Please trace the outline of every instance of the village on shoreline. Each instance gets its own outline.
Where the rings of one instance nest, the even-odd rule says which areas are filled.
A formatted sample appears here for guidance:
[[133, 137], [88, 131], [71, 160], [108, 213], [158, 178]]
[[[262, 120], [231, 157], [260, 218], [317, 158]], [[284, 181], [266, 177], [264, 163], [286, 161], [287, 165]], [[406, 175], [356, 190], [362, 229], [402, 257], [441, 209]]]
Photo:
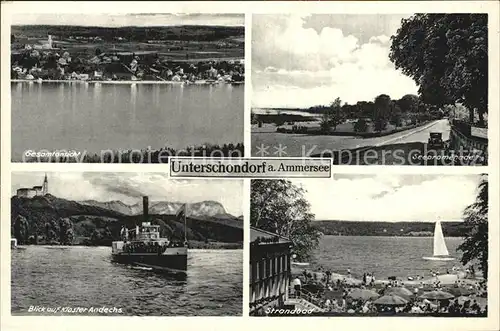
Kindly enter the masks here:
[[[194, 40], [164, 39], [172, 33], [168, 27], [162, 29], [156, 38], [142, 43], [133, 36], [125, 37], [111, 36], [115, 34], [129, 35], [127, 30], [110, 32], [97, 30], [89, 32], [82, 32], [77, 28], [73, 31], [61, 31], [49, 26], [45, 32], [32, 30], [28, 27], [16, 27], [11, 37], [11, 78], [13, 82], [27, 81], [50, 82], [70, 82], [79, 81], [93, 83], [115, 83], [130, 84], [140, 82], [144, 84], [170, 84], [175, 83], [202, 84], [230, 83], [240, 84], [244, 82], [244, 42], [238, 35], [241, 31], [237, 28], [226, 31], [213, 30], [201, 32], [204, 37]], [[200, 33], [195, 27], [191, 33]]]
[[110, 80], [82, 80], [76, 79], [60, 80], [48, 79], [44, 80], [40, 78], [35, 80], [33, 79], [11, 79], [11, 83], [56, 83], [79, 84], [90, 84], [123, 85], [185, 85], [210, 85], [223, 84], [240, 85], [244, 84], [244, 81], [239, 82], [229, 81], [222, 81], [224, 80], [216, 81], [205, 80], [193, 81], [165, 81], [143, 80], [144, 81], [136, 80], [120, 80], [116, 81]]

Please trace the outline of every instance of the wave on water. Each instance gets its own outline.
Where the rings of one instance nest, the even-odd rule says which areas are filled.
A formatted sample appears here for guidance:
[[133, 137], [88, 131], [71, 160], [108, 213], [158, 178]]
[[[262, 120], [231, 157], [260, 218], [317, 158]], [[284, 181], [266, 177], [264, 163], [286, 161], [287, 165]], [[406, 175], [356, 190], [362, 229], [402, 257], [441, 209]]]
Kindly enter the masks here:
[[242, 314], [243, 257], [242, 250], [194, 250], [189, 252], [190, 256], [187, 277], [180, 279], [152, 271], [142, 267], [133, 267], [112, 263], [106, 247], [89, 247], [31, 246], [21, 254], [12, 253], [12, 266], [11, 311], [13, 315], [27, 315], [30, 306], [65, 307], [86, 306], [100, 307], [104, 306], [122, 308], [123, 312], [116, 315], [137, 316], [238, 316]]

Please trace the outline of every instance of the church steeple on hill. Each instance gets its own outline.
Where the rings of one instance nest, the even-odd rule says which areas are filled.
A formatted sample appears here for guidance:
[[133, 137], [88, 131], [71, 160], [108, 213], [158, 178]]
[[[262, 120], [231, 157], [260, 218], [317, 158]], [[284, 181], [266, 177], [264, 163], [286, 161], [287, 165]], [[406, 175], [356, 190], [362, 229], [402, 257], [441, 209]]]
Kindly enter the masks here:
[[48, 182], [47, 175], [45, 172], [44, 183], [43, 181], [42, 191], [42, 195], [44, 195], [48, 194]]

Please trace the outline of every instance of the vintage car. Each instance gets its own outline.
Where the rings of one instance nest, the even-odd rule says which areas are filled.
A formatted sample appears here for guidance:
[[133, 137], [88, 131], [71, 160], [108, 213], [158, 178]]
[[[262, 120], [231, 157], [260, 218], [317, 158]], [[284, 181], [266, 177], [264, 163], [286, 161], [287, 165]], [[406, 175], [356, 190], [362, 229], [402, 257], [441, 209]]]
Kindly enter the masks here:
[[442, 133], [435, 132], [431, 132], [428, 141], [428, 148], [431, 149], [440, 149], [444, 148], [444, 143], [442, 139]]

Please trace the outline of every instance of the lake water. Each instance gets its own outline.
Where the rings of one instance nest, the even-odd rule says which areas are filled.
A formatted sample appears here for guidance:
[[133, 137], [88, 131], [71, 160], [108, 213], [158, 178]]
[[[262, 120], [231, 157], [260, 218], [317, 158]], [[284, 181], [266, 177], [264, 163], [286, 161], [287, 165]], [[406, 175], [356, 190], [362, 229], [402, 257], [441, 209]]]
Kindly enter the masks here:
[[13, 315], [30, 315], [27, 310], [30, 306], [61, 307], [89, 307], [99, 308], [104, 306], [110, 308], [114, 307], [122, 309], [122, 314], [116, 313], [112, 315], [156, 316], [177, 315], [189, 316], [198, 315], [242, 315], [242, 286], [243, 250], [189, 250], [188, 263], [188, 276], [182, 280], [110, 262], [111, 249], [107, 247], [69, 247], [65, 248], [41, 246], [29, 246], [24, 250], [12, 250], [11, 309]]
[[384, 237], [362, 236], [326, 236], [321, 237], [319, 247], [314, 254], [315, 261], [311, 263], [312, 267], [322, 266], [336, 273], [346, 274], [348, 267], [355, 278], [361, 279], [364, 272], [374, 272], [376, 279], [385, 279], [389, 276], [396, 276], [404, 278], [410, 276], [423, 275], [430, 276], [430, 270], [438, 270], [443, 273], [455, 266], [462, 266], [459, 261], [461, 254], [455, 250], [462, 242], [463, 238], [445, 238], [449, 254], [457, 259], [453, 261], [437, 261], [423, 260], [424, 256], [433, 256], [433, 237]]
[[244, 103], [244, 86], [225, 84], [216, 85], [144, 84], [35, 83], [31, 82], [12, 82], [11, 86], [12, 92], [12, 161], [20, 161], [24, 151], [57, 150], [71, 150], [92, 153], [99, 153], [103, 150], [120, 150], [170, 147], [180, 149], [189, 146], [199, 146], [205, 143], [214, 144], [243, 143]]

